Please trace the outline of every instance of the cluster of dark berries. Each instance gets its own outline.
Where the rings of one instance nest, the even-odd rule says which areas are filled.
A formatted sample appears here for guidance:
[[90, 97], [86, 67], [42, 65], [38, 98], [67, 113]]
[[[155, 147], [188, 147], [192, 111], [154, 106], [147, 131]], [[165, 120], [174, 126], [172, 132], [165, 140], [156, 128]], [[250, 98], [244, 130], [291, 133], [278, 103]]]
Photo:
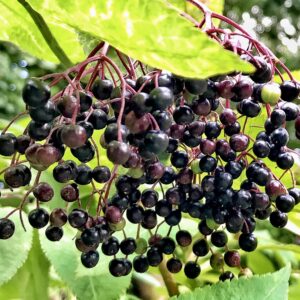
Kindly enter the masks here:
[[[31, 119], [23, 134], [17, 137], [5, 129], [0, 136], [0, 155], [12, 157], [11, 165], [3, 171], [5, 183], [12, 189], [32, 184], [18, 208], [22, 210], [28, 196], [31, 192], [36, 200], [37, 207], [28, 214], [30, 226], [38, 229], [46, 227], [45, 235], [51, 241], [59, 241], [63, 235], [63, 228], [67, 223], [78, 231], [74, 244], [81, 253], [82, 264], [88, 268], [95, 267], [102, 255], [111, 256], [109, 270], [113, 276], [126, 276], [133, 269], [137, 272], [146, 272], [150, 266], [159, 266], [165, 258], [168, 271], [175, 274], [182, 269], [188, 278], [197, 278], [202, 270], [198, 258], [210, 255], [210, 264], [213, 269], [221, 271], [220, 280], [233, 279], [233, 273], [222, 269], [225, 263], [230, 267], [241, 267], [239, 251], [228, 248], [228, 233], [237, 234], [239, 247], [245, 251], [254, 251], [258, 243], [254, 233], [257, 219], [262, 220], [267, 219], [274, 227], [281, 228], [287, 224], [288, 214], [300, 200], [300, 189], [296, 188], [291, 169], [294, 163], [292, 152], [288, 147], [289, 135], [285, 127], [287, 121], [295, 121], [296, 136], [300, 137], [300, 111], [298, 105], [294, 103], [300, 92], [300, 86], [293, 80], [283, 81], [280, 85], [272, 81], [274, 73], [274, 62], [262, 54], [243, 51], [241, 58], [251, 63], [257, 70], [250, 76], [236, 72], [232, 74], [200, 80], [179, 77], [167, 72], [154, 70], [139, 77], [135, 75], [142, 65], [138, 62], [127, 66], [128, 74], [124, 75], [106, 54], [97, 57], [98, 64], [85, 72], [88, 64], [81, 63], [68, 74], [48, 76], [54, 80], [48, 85], [42, 80], [30, 78], [23, 90], [23, 99]], [[268, 117], [261, 132], [254, 139], [245, 132], [247, 119], [262, 117], [261, 110], [266, 110]], [[81, 185], [90, 185], [92, 195], [98, 195], [96, 213], [90, 213], [90, 206], [83, 207], [80, 201], [80, 189]], [[54, 191], [50, 184], [39, 180], [41, 173], [54, 165], [53, 178], [58, 182], [64, 184], [59, 195], [54, 195]], [[13, 235], [16, 226], [7, 216], [0, 220], [0, 239], [7, 239]], [[285, 186], [268, 166], [268, 161], [275, 162], [284, 176], [291, 176], [291, 186]], [[182, 218], [191, 218], [198, 222], [198, 233], [180, 226]], [[43, 203], [51, 200], [54, 196], [61, 198], [61, 206], [49, 212], [43, 207]], [[194, 252], [189, 261], [182, 261], [177, 254], [177, 248], [188, 248]], [[65, 79], [67, 83], [64, 89], [51, 97], [50, 87]], [[136, 234], [130, 237], [126, 232], [126, 222], [136, 226]], [[71, 150], [74, 160], [63, 160], [67, 147]], [[101, 164], [103, 155], [108, 157], [114, 167]], [[73, 210], [64, 209], [70, 201], [78, 204]], [[168, 233], [162, 235], [160, 230], [162, 223], [169, 228]], [[101, 139], [95, 140], [92, 134], [100, 130]], [[36, 179], [32, 180], [32, 168], [37, 171]], [[115, 232], [123, 233], [123, 238], [116, 238]], [[83, 81], [85, 74], [92, 75]], [[97, 167], [91, 168], [91, 160]]]

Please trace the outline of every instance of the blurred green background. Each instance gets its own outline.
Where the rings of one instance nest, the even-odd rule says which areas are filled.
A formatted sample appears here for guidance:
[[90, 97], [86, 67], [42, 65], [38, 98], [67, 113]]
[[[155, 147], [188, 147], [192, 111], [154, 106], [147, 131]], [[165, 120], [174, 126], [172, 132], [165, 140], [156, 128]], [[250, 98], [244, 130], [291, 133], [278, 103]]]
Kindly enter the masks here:
[[[300, 0], [247, 0], [226, 0], [224, 14], [246, 27], [252, 34], [256, 36], [272, 49], [277, 56], [292, 70], [300, 70], [300, 57], [299, 53], [300, 41]], [[40, 60], [22, 52], [15, 46], [6, 42], [0, 42], [0, 119], [8, 120], [23, 109], [23, 104], [20, 96], [22, 87], [26, 78], [33, 76], [39, 76], [61, 70], [61, 66]], [[0, 299], [23, 299], [22, 293], [26, 294], [26, 299], [45, 299], [45, 289], [49, 288], [49, 297], [54, 300], [63, 299], [76, 299], [70, 289], [57, 274], [44, 255], [35, 236], [34, 248], [30, 251], [30, 255], [25, 264], [11, 280], [0, 287]], [[299, 299], [300, 289], [299, 270], [300, 252], [299, 248], [300, 239], [298, 235], [300, 224], [298, 210], [292, 217], [295, 226], [283, 231], [276, 230], [265, 224], [259, 224], [259, 238], [267, 244], [271, 241], [274, 245], [278, 242], [288, 243], [292, 246], [285, 247], [279, 246], [267, 251], [262, 249], [243, 257], [255, 273], [260, 274], [277, 270], [287, 263], [291, 263], [294, 270], [291, 280], [290, 299], [294, 300]], [[158, 299], [164, 293], [154, 271], [154, 276], [134, 276], [130, 289], [130, 293], [146, 299]], [[206, 282], [214, 282], [217, 278], [213, 273], [207, 272], [205, 278]], [[177, 279], [188, 287], [193, 289], [193, 283], [186, 282], [184, 278]], [[133, 296], [125, 296], [121, 299], [138, 299]], [[294, 148], [298, 146], [297, 142], [292, 142]]]

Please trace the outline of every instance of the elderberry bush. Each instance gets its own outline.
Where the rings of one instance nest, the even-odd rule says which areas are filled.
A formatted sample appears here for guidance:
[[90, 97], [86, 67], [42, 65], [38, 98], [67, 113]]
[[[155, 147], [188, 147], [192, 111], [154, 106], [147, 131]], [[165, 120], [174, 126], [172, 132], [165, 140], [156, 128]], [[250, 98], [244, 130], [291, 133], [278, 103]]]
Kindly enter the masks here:
[[[300, 139], [300, 110], [296, 102], [300, 93], [300, 87], [283, 64], [273, 57], [268, 49], [249, 37], [252, 46], [244, 48], [235, 42], [230, 34], [213, 28], [207, 32], [227, 49], [235, 52], [255, 67], [256, 71], [252, 74], [232, 73], [204, 79], [183, 78], [162, 70], [154, 69], [147, 73], [143, 65], [128, 58], [127, 73], [123, 74], [114, 61], [106, 55], [107, 47], [101, 43], [96, 50], [102, 54], [95, 57], [96, 65], [91, 65], [91, 58], [62, 74], [51, 74], [41, 78], [31, 78], [24, 86], [22, 95], [30, 120], [22, 135], [16, 136], [9, 132], [9, 126], [2, 131], [0, 137], [0, 155], [11, 158], [11, 165], [2, 172], [5, 183], [12, 189], [28, 186], [28, 190], [16, 211], [24, 208], [30, 195], [34, 197], [36, 206], [28, 215], [29, 224], [36, 229], [45, 228], [45, 235], [50, 241], [59, 242], [63, 236], [65, 226], [70, 226], [78, 231], [73, 245], [81, 252], [81, 263], [88, 268], [95, 268], [103, 255], [110, 256], [109, 271], [115, 277], [127, 276], [132, 270], [143, 273], [151, 267], [157, 267], [165, 260], [168, 271], [172, 273], [183, 271], [188, 278], [195, 279], [201, 274], [200, 257], [209, 256], [211, 268], [220, 272], [220, 280], [233, 280], [234, 274], [223, 269], [224, 264], [230, 267], [241, 267], [240, 252], [227, 244], [234, 233], [237, 237], [240, 250], [248, 252], [255, 251], [259, 242], [255, 235], [256, 220], [264, 220], [277, 228], [284, 228], [288, 221], [288, 213], [300, 202], [300, 189], [296, 187], [292, 169], [294, 162], [293, 151], [288, 148], [289, 134], [285, 128], [286, 122], [294, 122], [296, 135]], [[262, 118], [262, 111], [267, 111], [267, 117], [260, 133], [254, 138], [248, 135], [246, 123], [249, 119]], [[91, 214], [90, 205], [81, 205], [80, 186], [89, 186], [92, 195], [97, 195], [97, 211]], [[0, 219], [0, 239], [9, 239], [14, 233], [15, 225], [8, 216]], [[54, 181], [64, 185], [56, 196], [50, 183], [40, 181], [41, 174], [52, 166]], [[290, 176], [291, 185], [285, 186], [269, 165], [275, 163], [284, 176]], [[183, 218], [190, 218], [198, 222], [198, 232], [180, 226]], [[274, 75], [281, 67], [292, 77], [278, 84], [274, 80]], [[61, 205], [50, 212], [45, 204], [55, 197], [61, 197]], [[191, 250], [193, 254], [185, 262], [178, 255], [178, 248]], [[54, 85], [65, 80], [65, 88], [55, 94], [51, 93]], [[103, 155], [107, 157], [114, 167], [101, 164]], [[128, 235], [126, 229], [129, 225], [136, 229], [134, 235]], [[63, 158], [68, 148], [74, 160]], [[160, 229], [162, 224], [168, 227], [168, 232], [162, 235]], [[100, 133], [100, 140], [94, 138], [96, 132]], [[97, 161], [96, 166], [91, 168], [91, 161]]]

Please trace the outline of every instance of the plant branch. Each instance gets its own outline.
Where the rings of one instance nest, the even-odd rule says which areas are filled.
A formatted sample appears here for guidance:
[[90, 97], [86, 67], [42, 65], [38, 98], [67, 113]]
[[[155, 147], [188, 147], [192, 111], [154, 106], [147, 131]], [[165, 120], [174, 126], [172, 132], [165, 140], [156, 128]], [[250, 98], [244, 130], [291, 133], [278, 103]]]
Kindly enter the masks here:
[[47, 24], [41, 14], [34, 10], [28, 2], [24, 0], [18, 0], [19, 3], [24, 7], [31, 17], [38, 28], [49, 47], [58, 59], [65, 67], [69, 67], [73, 65], [72, 63], [64, 51], [60, 46], [58, 42], [53, 35]]

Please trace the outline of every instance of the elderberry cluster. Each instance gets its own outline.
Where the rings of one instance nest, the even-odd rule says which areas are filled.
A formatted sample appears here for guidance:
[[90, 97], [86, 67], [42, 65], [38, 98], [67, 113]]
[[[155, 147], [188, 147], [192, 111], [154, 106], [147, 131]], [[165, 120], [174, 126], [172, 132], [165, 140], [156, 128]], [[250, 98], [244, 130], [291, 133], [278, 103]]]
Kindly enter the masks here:
[[[24, 208], [30, 194], [34, 196], [37, 207], [29, 212], [28, 219], [31, 226], [38, 229], [46, 227], [45, 234], [50, 241], [59, 241], [64, 235], [63, 227], [69, 225], [77, 230], [75, 245], [81, 253], [81, 263], [88, 268], [96, 267], [102, 255], [110, 256], [109, 271], [114, 276], [126, 276], [133, 270], [141, 273], [166, 261], [166, 266], [170, 273], [177, 273], [183, 269], [186, 276], [193, 279], [200, 275], [201, 269], [199, 258], [210, 255], [210, 265], [215, 270], [221, 271], [220, 280], [232, 279], [234, 275], [229, 271], [224, 272], [224, 263], [230, 267], [241, 267], [240, 253], [235, 249], [230, 249], [228, 243], [230, 234], [237, 234], [239, 249], [250, 252], [256, 250], [258, 242], [254, 233], [257, 219], [269, 221], [274, 227], [281, 228], [288, 223], [288, 214], [300, 200], [300, 190], [296, 187], [292, 169], [294, 162], [293, 151], [287, 147], [289, 135], [285, 127], [287, 122], [294, 121], [296, 136], [300, 139], [300, 109], [295, 103], [300, 93], [300, 85], [292, 79], [278, 84], [273, 81], [275, 67], [270, 58], [259, 53], [248, 53], [224, 44], [227, 49], [234, 50], [255, 67], [256, 71], [250, 75], [237, 72], [201, 80], [180, 77], [165, 71], [153, 70], [147, 73], [140, 62], [126, 66], [130, 72], [124, 76], [113, 61], [104, 54], [94, 57], [99, 63], [84, 72], [90, 61], [71, 70], [69, 74], [55, 75], [49, 85], [44, 80], [31, 78], [23, 88], [23, 98], [30, 120], [22, 135], [16, 136], [4, 129], [0, 136], [0, 155], [12, 157], [11, 165], [2, 171], [6, 185], [12, 189], [31, 185], [16, 211]], [[247, 121], [252, 118], [262, 118], [264, 109], [268, 113], [263, 130], [253, 139], [247, 132]], [[0, 219], [0, 239], [9, 239], [14, 233], [15, 225], [10, 219], [9, 215]], [[54, 180], [62, 184], [60, 195], [56, 195], [50, 183], [40, 181], [41, 174], [52, 166]], [[90, 185], [91, 200], [97, 202], [96, 212], [91, 212], [91, 203], [82, 204], [80, 186]], [[181, 226], [182, 218], [190, 218], [198, 223], [198, 231]], [[43, 205], [51, 200], [60, 196], [61, 205], [50, 212]], [[67, 83], [64, 89], [51, 96], [51, 87], [65, 79]], [[178, 256], [178, 248], [192, 252], [187, 262]], [[282, 176], [276, 176], [269, 163], [276, 163], [278, 169], [282, 169]], [[280, 181], [283, 176], [290, 176], [290, 186], [286, 186]], [[129, 223], [137, 229], [133, 236], [126, 231]], [[64, 159], [66, 149], [70, 149], [73, 159]], [[144, 74], [138, 78], [136, 72], [139, 66]], [[104, 155], [112, 163], [113, 167], [104, 163]], [[168, 227], [167, 233], [160, 232], [163, 225]], [[67, 203], [73, 203], [76, 208], [69, 209]], [[95, 139], [95, 131], [99, 131], [100, 139]]]

